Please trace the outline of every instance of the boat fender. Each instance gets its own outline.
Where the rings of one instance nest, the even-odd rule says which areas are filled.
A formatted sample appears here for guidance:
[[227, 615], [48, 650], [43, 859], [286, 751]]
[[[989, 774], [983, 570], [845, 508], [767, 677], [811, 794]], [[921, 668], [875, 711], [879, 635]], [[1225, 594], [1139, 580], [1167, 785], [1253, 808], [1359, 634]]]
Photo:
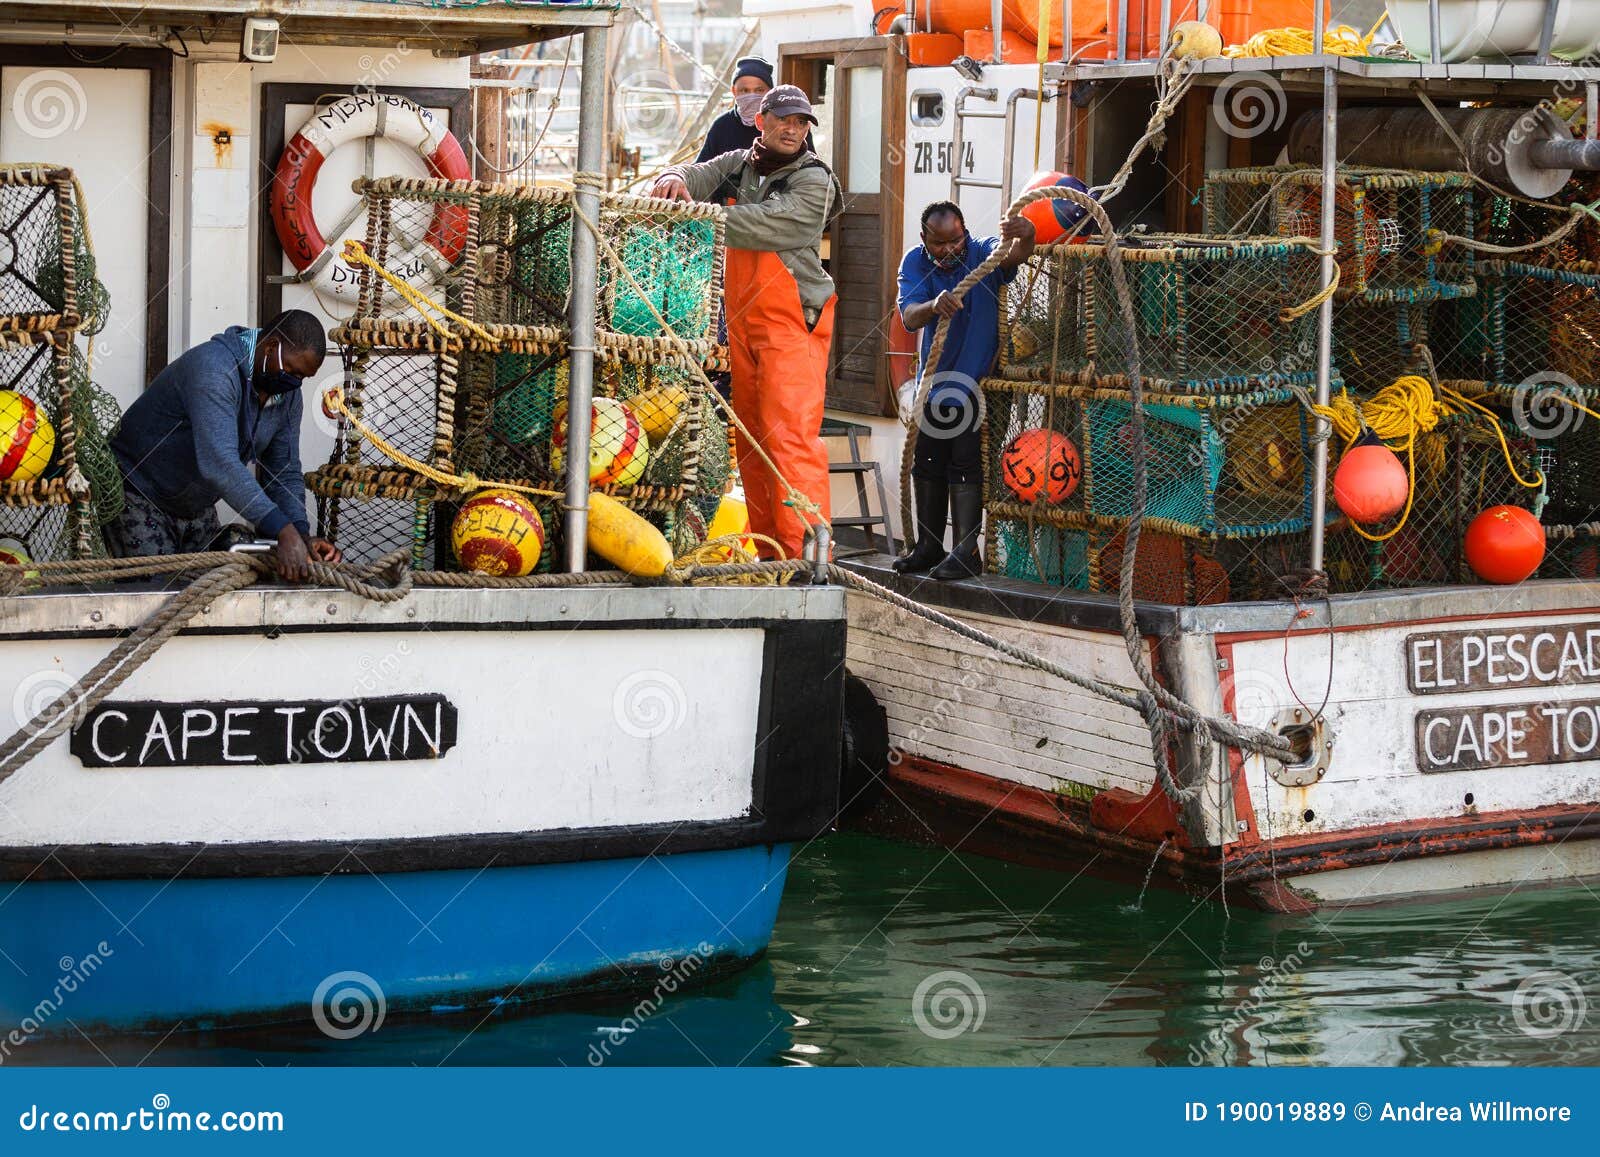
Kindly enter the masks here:
[[[433, 178], [470, 181], [472, 174], [461, 145], [437, 115], [401, 96], [379, 93], [355, 93], [315, 110], [285, 147], [278, 160], [269, 195], [269, 208], [280, 245], [304, 282], [331, 303], [351, 309], [357, 300], [360, 284], [359, 271], [339, 258], [340, 245], [330, 245], [317, 225], [312, 208], [316, 179], [324, 161], [341, 145], [372, 136], [414, 148]], [[419, 289], [431, 285], [461, 260], [468, 228], [467, 204], [438, 202], [422, 236], [406, 232], [406, 222], [394, 219], [384, 267], [402, 280]], [[385, 300], [398, 303], [394, 289], [386, 290]]]
[[588, 526], [588, 547], [594, 553], [630, 575], [649, 578], [661, 577], [674, 559], [671, 547], [660, 531], [617, 499], [600, 492], [592, 492], [589, 497]]

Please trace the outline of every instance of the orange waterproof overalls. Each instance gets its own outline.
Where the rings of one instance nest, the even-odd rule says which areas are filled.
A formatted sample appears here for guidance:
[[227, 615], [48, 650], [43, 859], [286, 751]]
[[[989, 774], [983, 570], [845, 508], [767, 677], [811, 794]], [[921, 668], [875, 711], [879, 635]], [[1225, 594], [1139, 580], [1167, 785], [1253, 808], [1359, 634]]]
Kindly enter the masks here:
[[[830, 479], [827, 453], [820, 436], [836, 296], [828, 300], [814, 329], [807, 330], [797, 283], [776, 253], [727, 248], [725, 262], [725, 298], [732, 373], [732, 407], [790, 485], [820, 507], [820, 513], [802, 518], [800, 511], [784, 504], [788, 493], [740, 433], [735, 443], [752, 531], [778, 540], [789, 558], [803, 557], [805, 528], [812, 521], [830, 522]], [[763, 557], [773, 557], [770, 546], [759, 544]]]

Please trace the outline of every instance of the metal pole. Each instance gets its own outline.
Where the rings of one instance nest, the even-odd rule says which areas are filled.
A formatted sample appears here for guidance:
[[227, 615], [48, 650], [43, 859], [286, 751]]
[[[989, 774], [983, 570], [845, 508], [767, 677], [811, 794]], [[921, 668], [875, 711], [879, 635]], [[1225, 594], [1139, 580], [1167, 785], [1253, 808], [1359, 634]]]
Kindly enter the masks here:
[[1165, 51], [1169, 43], [1172, 26], [1172, 0], [1162, 0], [1160, 8], [1160, 51]]
[[[1338, 73], [1334, 67], [1323, 67], [1322, 201], [1321, 210], [1322, 286], [1329, 286], [1338, 274], [1334, 252], [1336, 244], [1336, 219], [1338, 127]], [[1310, 536], [1310, 567], [1315, 573], [1324, 570], [1329, 444], [1325, 438], [1315, 442], [1313, 453], [1313, 485]], [[1327, 406], [1331, 395], [1333, 302], [1331, 298], [1322, 304], [1319, 315], [1316, 401], [1320, 405]], [[1319, 435], [1330, 433], [1326, 419], [1318, 418], [1316, 428]]]
[[993, 63], [998, 64], [1003, 63], [1002, 41], [1003, 27], [1003, 5], [1002, 0], [991, 0], [991, 28], [993, 44]]
[[1063, 65], [1071, 64], [1072, 55], [1072, 34], [1073, 0], [1062, 0], [1062, 33], [1063, 37], [1062, 60]]
[[1437, 64], [1441, 63], [1442, 48], [1441, 43], [1441, 31], [1440, 0], [1430, 0], [1429, 7], [1430, 49], [1429, 59], [1431, 63]]
[[1317, 0], [1314, 24], [1314, 53], [1319, 56], [1324, 53], [1325, 45], [1325, 35], [1328, 15], [1326, 4], [1327, 0]]
[[[572, 230], [569, 322], [570, 326], [565, 534], [566, 570], [577, 574], [585, 569], [589, 483], [589, 457], [596, 320], [597, 266], [597, 240], [577, 219]], [[574, 174], [600, 175], [604, 166], [606, 130], [607, 28], [601, 27], [584, 31], [579, 116], [579, 132]], [[576, 183], [575, 208], [591, 221], [600, 221], [598, 189], [590, 184]]]
[[1586, 139], [1591, 140], [1600, 140], [1600, 84], [1591, 81], [1586, 83]]
[[1119, 0], [1118, 9], [1117, 54], [1116, 59], [1120, 62], [1126, 61], [1127, 57], [1128, 32], [1127, 27], [1129, 5], [1128, 0]]

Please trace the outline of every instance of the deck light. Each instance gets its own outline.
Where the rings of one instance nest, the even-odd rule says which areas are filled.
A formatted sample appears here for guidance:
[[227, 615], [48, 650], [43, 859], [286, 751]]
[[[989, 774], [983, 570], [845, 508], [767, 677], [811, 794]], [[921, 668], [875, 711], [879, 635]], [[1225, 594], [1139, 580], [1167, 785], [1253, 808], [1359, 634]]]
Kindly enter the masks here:
[[250, 16], [245, 19], [241, 43], [241, 59], [248, 62], [263, 63], [273, 63], [278, 51], [280, 26], [276, 19], [263, 16]]

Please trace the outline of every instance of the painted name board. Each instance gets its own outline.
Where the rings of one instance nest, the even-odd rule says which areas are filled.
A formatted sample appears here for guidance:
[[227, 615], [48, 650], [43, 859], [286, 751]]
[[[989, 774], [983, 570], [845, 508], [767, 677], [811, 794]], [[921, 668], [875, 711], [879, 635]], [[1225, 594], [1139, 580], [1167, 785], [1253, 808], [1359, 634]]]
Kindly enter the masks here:
[[1425, 773], [1579, 762], [1600, 758], [1600, 699], [1458, 708], [1418, 712], [1415, 722], [1416, 757], [1419, 770]]
[[457, 743], [457, 709], [443, 695], [417, 695], [328, 701], [244, 701], [188, 703], [106, 701], [92, 710], [70, 731], [69, 748], [88, 768], [123, 768], [399, 761], [438, 758]]
[[1600, 621], [1562, 625], [1499, 629], [1489, 628], [1410, 635], [1405, 642], [1406, 676], [1411, 693], [1420, 695], [1600, 683]]

